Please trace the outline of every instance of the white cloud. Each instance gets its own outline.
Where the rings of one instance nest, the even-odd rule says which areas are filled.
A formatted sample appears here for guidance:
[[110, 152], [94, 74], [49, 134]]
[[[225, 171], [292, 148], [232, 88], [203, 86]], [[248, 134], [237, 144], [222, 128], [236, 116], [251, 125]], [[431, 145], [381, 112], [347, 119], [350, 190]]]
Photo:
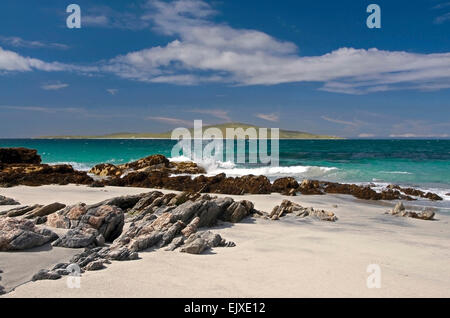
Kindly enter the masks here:
[[279, 120], [279, 115], [274, 113], [270, 114], [267, 114], [259, 113], [255, 115], [258, 118], [268, 121], [274, 122], [278, 122]]
[[228, 111], [223, 110], [219, 109], [191, 109], [193, 110], [189, 110], [186, 112], [198, 113], [203, 114], [210, 115], [217, 118], [230, 122], [231, 120], [230, 116], [228, 115]]
[[60, 71], [66, 68], [64, 64], [56, 63], [47, 63], [38, 59], [31, 58], [22, 56], [12, 51], [5, 50], [0, 46], [0, 71], [4, 71], [8, 72], [15, 71], [19, 71], [21, 72], [34, 70], [51, 71]]
[[447, 13], [446, 13], [435, 18], [434, 22], [437, 24], [441, 24], [449, 20], [450, 20], [450, 12], [449, 12]]
[[406, 133], [402, 134], [390, 134], [389, 137], [394, 138], [445, 138], [450, 137], [450, 135], [446, 134], [421, 134], [409, 133]]
[[193, 121], [190, 121], [177, 118], [167, 117], [154, 116], [150, 116], [145, 119], [149, 120], [156, 121], [168, 124], [175, 125], [180, 125], [184, 126], [189, 127], [193, 126]]
[[63, 83], [57, 82], [55, 83], [48, 83], [41, 86], [42, 89], [47, 90], [59, 90], [67, 87], [70, 85]]
[[223, 23], [214, 23], [211, 17], [217, 14], [207, 2], [195, 0], [181, 0], [168, 3], [154, 0], [149, 2], [150, 11], [141, 19], [153, 21], [156, 31], [176, 38], [166, 45], [154, 47], [126, 54], [112, 59], [104, 69], [125, 78], [151, 82], [161, 82], [186, 85], [191, 85], [206, 82], [217, 82], [244, 85], [269, 85], [296, 82], [319, 82], [324, 84], [321, 90], [352, 94], [359, 94], [397, 89], [440, 89], [450, 85], [450, 53], [428, 54], [417, 54], [399, 51], [388, 51], [373, 49], [342, 48], [320, 56], [301, 57], [295, 44], [277, 39], [257, 30], [237, 29]]
[[15, 47], [34, 48], [49, 48], [64, 49], [68, 49], [69, 47], [68, 45], [57, 43], [50, 43], [38, 41], [32, 41], [21, 39], [23, 38], [13, 36], [11, 37], [0, 36], [0, 43], [11, 46]]
[[116, 95], [118, 93], [118, 89], [117, 89], [109, 88], [111, 89], [106, 89], [107, 92], [112, 95]]
[[365, 124], [364, 122], [358, 120], [352, 121], [341, 120], [332, 118], [325, 116], [321, 116], [322, 119], [330, 122], [339, 124], [344, 125], [353, 126], [357, 126], [355, 127]]
[[270, 85], [299, 82], [314, 82], [322, 84], [321, 90], [338, 93], [353, 94], [362, 94], [405, 89], [429, 91], [450, 88], [450, 53], [419, 54], [400, 51], [391, 51], [371, 49], [341, 48], [320, 56], [300, 56], [296, 44], [277, 39], [263, 32], [255, 30], [234, 28], [225, 23], [215, 23], [212, 18], [218, 14], [209, 3], [198, 0], [181, 0], [169, 2], [151, 0], [141, 7], [142, 11], [126, 12], [117, 12], [107, 7], [94, 8], [86, 14], [84, 23], [92, 25], [133, 29], [153, 28], [160, 33], [173, 38], [169, 43], [121, 55], [107, 61], [101, 61], [93, 66], [71, 65], [53, 62], [49, 63], [40, 60], [22, 56], [14, 52], [0, 49], [0, 72], [41, 70], [46, 71], [70, 71], [90, 74], [94, 72], [112, 73], [123, 78], [153, 83], [170, 83], [178, 85], [195, 85], [203, 83], [219, 83], [233, 85]]
[[90, 27], [113, 28], [118, 29], [139, 30], [149, 28], [150, 22], [147, 20], [142, 18], [142, 14], [127, 12], [122, 12], [116, 11], [107, 6], [93, 6], [85, 10], [85, 13], [82, 17], [81, 22], [83, 27]]

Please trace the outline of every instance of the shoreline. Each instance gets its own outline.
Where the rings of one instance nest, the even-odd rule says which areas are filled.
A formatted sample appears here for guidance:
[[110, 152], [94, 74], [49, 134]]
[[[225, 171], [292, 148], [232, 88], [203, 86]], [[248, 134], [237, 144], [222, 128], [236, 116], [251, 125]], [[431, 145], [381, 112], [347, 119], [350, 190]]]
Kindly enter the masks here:
[[[160, 250], [139, 252], [140, 260], [120, 262], [114, 261], [104, 270], [97, 272], [86, 272], [81, 276], [81, 289], [68, 289], [65, 278], [53, 281], [24, 282], [13, 291], [1, 297], [223, 297], [433, 297], [449, 297], [450, 269], [446, 265], [450, 260], [447, 244], [450, 238], [450, 216], [437, 213], [437, 221], [426, 221], [383, 214], [396, 202], [358, 200], [349, 196], [329, 194], [318, 196], [303, 195], [291, 197], [273, 193], [254, 195], [212, 195], [252, 201], [257, 209], [267, 213], [284, 199], [334, 212], [339, 219], [335, 222], [325, 222], [288, 216], [278, 221], [273, 221], [250, 217], [237, 224], [222, 223], [210, 229], [237, 243], [235, 248], [214, 248], [209, 254], [195, 255]], [[22, 204], [46, 204], [58, 201], [65, 204], [74, 204], [78, 202], [93, 203], [121, 195], [149, 192], [154, 189], [123, 187], [92, 188], [79, 185], [52, 185], [35, 187], [20, 186], [0, 189], [1, 194], [17, 199]], [[27, 265], [27, 269], [14, 267], [15, 272], [8, 267], [18, 262], [19, 254], [1, 251], [13, 257], [7, 261], [1, 257], [0, 267], [3, 271], [3, 283], [32, 274], [31, 268], [35, 265]], [[367, 274], [366, 267], [373, 263], [380, 264], [382, 271], [382, 289], [368, 289], [366, 285]], [[37, 261], [51, 263], [49, 253], [22, 251], [26, 255], [31, 256], [29, 262], [36, 265]], [[52, 247], [52, 251], [74, 252], [70, 249]], [[178, 191], [155, 189], [164, 193], [174, 193]], [[8, 209], [0, 206], [0, 211]]]

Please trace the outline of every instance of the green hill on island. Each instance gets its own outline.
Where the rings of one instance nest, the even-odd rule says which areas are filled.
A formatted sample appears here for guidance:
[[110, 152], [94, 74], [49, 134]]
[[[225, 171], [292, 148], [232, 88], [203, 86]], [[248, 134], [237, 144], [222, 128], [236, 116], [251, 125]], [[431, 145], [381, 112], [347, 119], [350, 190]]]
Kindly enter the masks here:
[[[171, 139], [172, 130], [164, 133], [132, 133], [126, 132], [101, 135], [85, 136], [78, 135], [70, 136], [72, 135], [62, 136], [45, 136], [37, 137], [37, 139], [154, 139]], [[279, 139], [343, 139], [335, 136], [320, 135], [297, 131], [279, 129]], [[227, 123], [208, 126], [203, 126], [203, 131], [212, 127], [220, 129], [224, 137], [226, 137], [226, 128], [242, 128], [245, 130], [249, 128], [254, 128], [258, 131], [260, 127], [253, 125], [241, 123]], [[268, 138], [270, 138], [270, 129], [268, 129]], [[193, 127], [190, 131], [193, 137]]]

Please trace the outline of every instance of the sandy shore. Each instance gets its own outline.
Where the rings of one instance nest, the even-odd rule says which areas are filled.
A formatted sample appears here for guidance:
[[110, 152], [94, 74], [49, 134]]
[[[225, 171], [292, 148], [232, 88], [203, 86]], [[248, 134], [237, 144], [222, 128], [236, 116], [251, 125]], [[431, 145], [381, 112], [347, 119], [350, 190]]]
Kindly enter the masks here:
[[[204, 255], [193, 255], [176, 252], [156, 251], [139, 252], [141, 260], [126, 262], [112, 262], [106, 270], [85, 273], [81, 278], [81, 289], [68, 289], [66, 277], [56, 281], [43, 281], [24, 283], [39, 269], [68, 259], [78, 251], [47, 246], [30, 251], [15, 253], [0, 253], [0, 267], [3, 271], [1, 284], [18, 288], [2, 297], [348, 297], [450, 297], [450, 215], [436, 214], [437, 222], [390, 216], [383, 213], [392, 205], [369, 203], [338, 195], [288, 197], [304, 206], [311, 206], [335, 212], [339, 219], [335, 223], [296, 218], [289, 216], [280, 221], [272, 221], [250, 218], [239, 224], [222, 224], [211, 230], [238, 244], [233, 248], [216, 248]], [[151, 191], [147, 189], [109, 187], [103, 188], [93, 188], [70, 185], [66, 186], [18, 187], [1, 189], [0, 194], [14, 198], [24, 204], [48, 204], [56, 201], [67, 204], [80, 202], [93, 203], [109, 198], [125, 194], [134, 194]], [[238, 200], [247, 199], [253, 201], [257, 209], [269, 212], [286, 197], [277, 194], [265, 195], [231, 196]], [[381, 270], [381, 288], [367, 288], [368, 275], [367, 267], [371, 264], [378, 264]], [[1, 211], [12, 207], [0, 207]]]

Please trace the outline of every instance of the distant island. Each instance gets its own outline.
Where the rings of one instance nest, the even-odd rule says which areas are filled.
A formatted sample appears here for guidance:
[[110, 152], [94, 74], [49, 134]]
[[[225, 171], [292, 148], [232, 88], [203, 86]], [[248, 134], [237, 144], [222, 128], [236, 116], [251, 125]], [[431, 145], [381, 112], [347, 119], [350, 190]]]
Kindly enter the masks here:
[[[36, 139], [170, 139], [171, 137], [172, 131], [161, 133], [135, 133], [125, 132], [101, 135], [84, 136], [82, 135], [44, 136], [36, 137]], [[344, 139], [340, 137], [323, 135], [311, 134], [306, 132], [287, 130], [280, 129], [279, 134], [279, 139]], [[258, 129], [262, 127], [243, 123], [226, 123], [222, 124], [206, 126], [203, 126], [203, 130], [214, 127], [221, 130], [223, 135], [226, 136], [226, 128], [241, 128], [245, 129], [252, 128]], [[268, 136], [270, 139], [270, 129], [268, 129]], [[193, 128], [190, 129], [192, 136], [193, 134]]]

